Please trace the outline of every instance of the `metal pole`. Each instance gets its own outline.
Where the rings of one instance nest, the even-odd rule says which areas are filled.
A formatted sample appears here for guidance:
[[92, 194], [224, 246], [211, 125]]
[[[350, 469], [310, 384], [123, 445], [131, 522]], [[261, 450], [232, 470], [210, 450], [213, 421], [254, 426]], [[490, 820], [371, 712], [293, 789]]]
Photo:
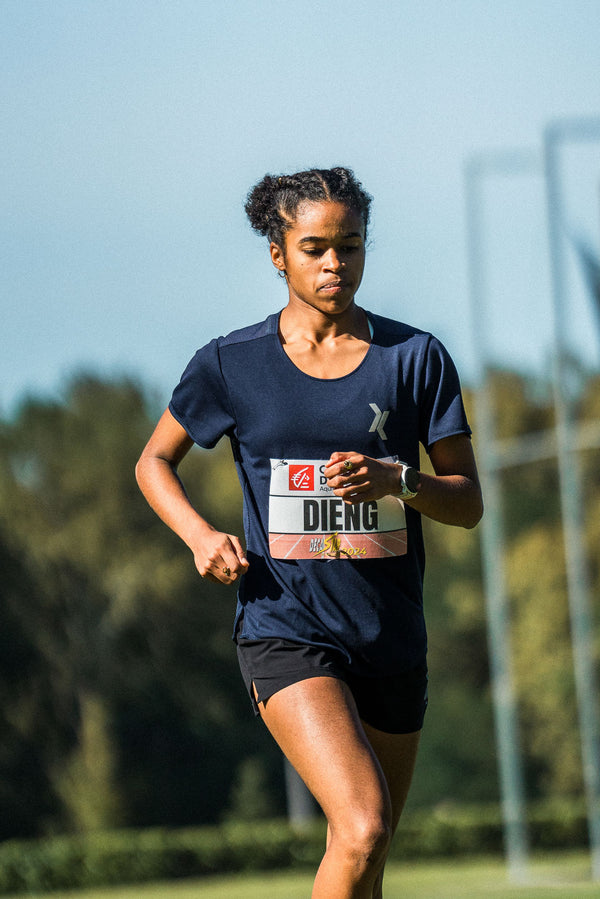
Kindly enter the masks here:
[[505, 849], [510, 880], [523, 883], [528, 877], [528, 844], [517, 710], [512, 676], [507, 593], [505, 580], [503, 518], [499, 467], [496, 463], [494, 447], [495, 424], [486, 365], [487, 356], [485, 303], [486, 291], [484, 272], [483, 224], [481, 187], [484, 176], [489, 173], [505, 173], [531, 169], [531, 160], [515, 153], [472, 158], [465, 167], [465, 177], [471, 318], [476, 359], [478, 388], [475, 393], [475, 411], [478, 457], [486, 510], [480, 526], [490, 666], [504, 829]]
[[562, 231], [563, 214], [559, 166], [560, 145], [567, 140], [600, 139], [600, 119], [593, 122], [558, 123], [547, 128], [545, 134], [545, 161], [550, 255], [553, 291], [554, 335], [554, 397], [559, 478], [562, 509], [568, 592], [582, 756], [592, 863], [592, 878], [600, 881], [600, 762], [598, 696], [593, 659], [593, 628], [589, 597], [590, 593], [588, 566], [585, 550], [584, 503], [579, 456], [574, 441], [576, 426], [573, 405], [569, 392], [566, 336], [568, 332], [567, 323], [564, 244]]

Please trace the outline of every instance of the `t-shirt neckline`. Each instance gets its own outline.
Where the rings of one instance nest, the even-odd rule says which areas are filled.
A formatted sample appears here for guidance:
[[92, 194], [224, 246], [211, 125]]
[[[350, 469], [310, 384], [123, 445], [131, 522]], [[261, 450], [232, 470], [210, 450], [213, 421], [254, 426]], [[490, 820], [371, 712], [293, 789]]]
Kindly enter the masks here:
[[351, 371], [344, 375], [333, 378], [320, 378], [309, 374], [296, 365], [285, 351], [283, 346], [279, 337], [279, 319], [282, 312], [273, 313], [270, 317], [270, 329], [276, 341], [279, 353], [283, 356], [289, 365], [297, 372], [304, 377], [320, 383], [332, 383], [339, 382], [352, 377], [360, 371], [370, 357], [373, 347], [374, 327], [372, 319], [367, 310], [362, 310], [366, 313], [371, 341], [366, 353], [357, 366]]

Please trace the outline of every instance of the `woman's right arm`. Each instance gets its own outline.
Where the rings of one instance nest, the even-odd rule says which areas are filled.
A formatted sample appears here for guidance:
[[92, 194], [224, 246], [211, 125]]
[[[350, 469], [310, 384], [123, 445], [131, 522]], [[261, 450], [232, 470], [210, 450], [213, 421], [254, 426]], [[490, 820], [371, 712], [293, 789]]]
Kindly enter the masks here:
[[[248, 569], [248, 562], [238, 536], [219, 532], [203, 519], [193, 507], [177, 474], [177, 467], [194, 443], [185, 430], [167, 409], [159, 421], [136, 466], [136, 479], [143, 494], [150, 505], [159, 516], [187, 545], [193, 553], [196, 566], [202, 577], [227, 584], [233, 582]], [[231, 572], [228, 576], [225, 572], [226, 568]]]

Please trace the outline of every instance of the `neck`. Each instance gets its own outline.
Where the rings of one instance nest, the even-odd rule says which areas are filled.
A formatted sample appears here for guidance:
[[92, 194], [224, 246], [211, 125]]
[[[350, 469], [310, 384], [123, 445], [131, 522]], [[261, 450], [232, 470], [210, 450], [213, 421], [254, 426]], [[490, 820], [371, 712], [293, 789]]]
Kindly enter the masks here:
[[364, 340], [369, 340], [369, 328], [367, 316], [363, 309], [357, 306], [354, 302], [343, 312], [333, 314], [329, 314], [306, 305], [299, 306], [295, 303], [289, 303], [281, 312], [279, 323], [280, 331], [285, 338], [300, 337], [319, 343], [325, 340], [341, 337], [352, 337]]

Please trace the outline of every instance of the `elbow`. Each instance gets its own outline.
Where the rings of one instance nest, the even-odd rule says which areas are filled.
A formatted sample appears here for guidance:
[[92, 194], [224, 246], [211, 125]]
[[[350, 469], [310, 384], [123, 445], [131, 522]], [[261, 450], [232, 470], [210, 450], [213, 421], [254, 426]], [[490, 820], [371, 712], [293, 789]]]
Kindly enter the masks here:
[[152, 450], [146, 447], [140, 456], [134, 468], [134, 473], [137, 484], [143, 495], [147, 498], [154, 489], [166, 469], [173, 473], [176, 472], [176, 465], [169, 460], [155, 454]]
[[482, 518], [484, 510], [483, 500], [481, 494], [479, 494], [477, 501], [473, 503], [466, 520], [463, 522], [463, 526], [467, 529], [471, 529], [475, 528]]
[[146, 466], [146, 462], [145, 453], [142, 453], [135, 466], [134, 473], [135, 479], [139, 488], [143, 491], [143, 485], [145, 478]]

